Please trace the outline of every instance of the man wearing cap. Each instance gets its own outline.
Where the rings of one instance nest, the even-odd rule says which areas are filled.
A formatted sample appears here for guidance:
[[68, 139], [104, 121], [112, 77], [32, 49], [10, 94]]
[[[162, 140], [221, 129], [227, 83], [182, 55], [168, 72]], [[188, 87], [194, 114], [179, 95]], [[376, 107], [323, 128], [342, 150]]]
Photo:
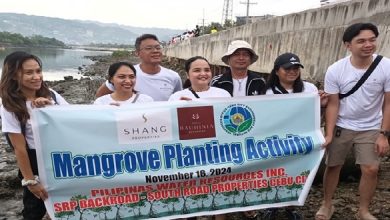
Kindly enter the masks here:
[[236, 40], [231, 42], [229, 46], [227, 51], [222, 58], [222, 61], [230, 67], [228, 71], [222, 74], [215, 76], [211, 82], [212, 86], [224, 89], [230, 93], [234, 97], [246, 96], [259, 95], [264, 93], [265, 89], [265, 84], [264, 79], [254, 72], [248, 70], [248, 67], [256, 61], [258, 57], [248, 42], [241, 40]]

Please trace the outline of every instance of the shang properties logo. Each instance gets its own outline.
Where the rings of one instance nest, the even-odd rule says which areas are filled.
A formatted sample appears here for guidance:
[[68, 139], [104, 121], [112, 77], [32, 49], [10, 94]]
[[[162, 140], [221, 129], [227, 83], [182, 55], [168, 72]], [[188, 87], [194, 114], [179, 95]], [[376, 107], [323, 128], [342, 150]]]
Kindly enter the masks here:
[[232, 134], [237, 136], [245, 134], [250, 131], [253, 127], [255, 122], [255, 116], [251, 108], [250, 109], [247, 105], [239, 104], [233, 104], [224, 109], [220, 117], [220, 122], [222, 127], [227, 133]]
[[169, 109], [159, 109], [155, 110], [133, 111], [125, 111], [116, 113], [117, 124], [118, 134], [118, 142], [121, 144], [153, 142], [167, 141], [172, 140], [172, 128], [171, 113]]
[[178, 116], [179, 138], [181, 140], [185, 140], [203, 138], [211, 138], [216, 136], [215, 126], [214, 121], [214, 112], [212, 106], [201, 106], [199, 107], [192, 107], [178, 108], [177, 111]]

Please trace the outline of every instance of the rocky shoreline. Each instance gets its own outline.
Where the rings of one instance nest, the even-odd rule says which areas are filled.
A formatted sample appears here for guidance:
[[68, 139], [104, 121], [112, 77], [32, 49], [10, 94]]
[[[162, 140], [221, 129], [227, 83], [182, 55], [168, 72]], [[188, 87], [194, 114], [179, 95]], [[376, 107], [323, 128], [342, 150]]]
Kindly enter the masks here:
[[[96, 90], [104, 80], [109, 65], [115, 61], [126, 60], [135, 63], [139, 62], [137, 57], [125, 58], [121, 57], [115, 58], [108, 56], [91, 57], [96, 63], [89, 66], [80, 68], [80, 74], [86, 76], [79, 80], [64, 80], [48, 83], [52, 88], [58, 92], [69, 102], [73, 104], [90, 104], [94, 99], [94, 95]], [[17, 167], [14, 154], [12, 150], [6, 143], [5, 138], [1, 134], [0, 143], [0, 220], [16, 220], [21, 219], [22, 195], [20, 181], [17, 177]], [[341, 182], [339, 187], [335, 195], [335, 204], [336, 210], [333, 219], [353, 219], [358, 207], [357, 206], [359, 197], [357, 191], [358, 187], [358, 183], [357, 179], [351, 176], [347, 181]], [[371, 209], [372, 213], [380, 219], [390, 219], [390, 180], [386, 179], [387, 182], [380, 183], [381, 187], [377, 191]], [[314, 216], [321, 204], [322, 194], [322, 186], [317, 179], [311, 189], [305, 205], [299, 208], [307, 219], [314, 219]], [[183, 68], [179, 66], [177, 62], [170, 62], [166, 59], [163, 65], [184, 74]], [[390, 178], [388, 174], [390, 171], [390, 157], [385, 157], [384, 162], [387, 167], [382, 171], [387, 173], [386, 178]], [[230, 219], [243, 219], [240, 213], [229, 215]], [[280, 212], [277, 219], [285, 219], [283, 212]]]

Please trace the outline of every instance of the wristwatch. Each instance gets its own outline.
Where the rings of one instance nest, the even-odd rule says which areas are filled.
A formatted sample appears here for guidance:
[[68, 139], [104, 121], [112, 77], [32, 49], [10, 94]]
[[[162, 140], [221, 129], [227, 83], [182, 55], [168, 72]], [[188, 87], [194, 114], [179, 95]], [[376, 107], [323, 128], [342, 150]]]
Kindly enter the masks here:
[[381, 134], [388, 138], [390, 137], [390, 131], [386, 130], [381, 130], [380, 133]]
[[39, 183], [39, 177], [35, 175], [33, 180], [29, 179], [31, 180], [22, 179], [21, 183], [23, 187], [24, 186], [33, 186]]

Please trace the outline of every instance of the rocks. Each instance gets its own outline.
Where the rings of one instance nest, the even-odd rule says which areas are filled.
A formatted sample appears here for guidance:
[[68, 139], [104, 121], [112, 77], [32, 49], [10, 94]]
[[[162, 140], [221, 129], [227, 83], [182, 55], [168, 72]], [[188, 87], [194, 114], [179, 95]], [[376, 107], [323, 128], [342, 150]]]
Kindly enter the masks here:
[[107, 74], [108, 69], [111, 64], [115, 62], [124, 61], [129, 62], [133, 64], [137, 64], [139, 61], [138, 57], [133, 56], [131, 57], [121, 57], [101, 56], [88, 56], [90, 57], [87, 57], [96, 62], [95, 64], [88, 66], [79, 71], [79, 73], [85, 76], [98, 76], [103, 79], [105, 79]]
[[73, 76], [64, 76], [64, 80], [66, 81], [70, 81], [73, 80]]

